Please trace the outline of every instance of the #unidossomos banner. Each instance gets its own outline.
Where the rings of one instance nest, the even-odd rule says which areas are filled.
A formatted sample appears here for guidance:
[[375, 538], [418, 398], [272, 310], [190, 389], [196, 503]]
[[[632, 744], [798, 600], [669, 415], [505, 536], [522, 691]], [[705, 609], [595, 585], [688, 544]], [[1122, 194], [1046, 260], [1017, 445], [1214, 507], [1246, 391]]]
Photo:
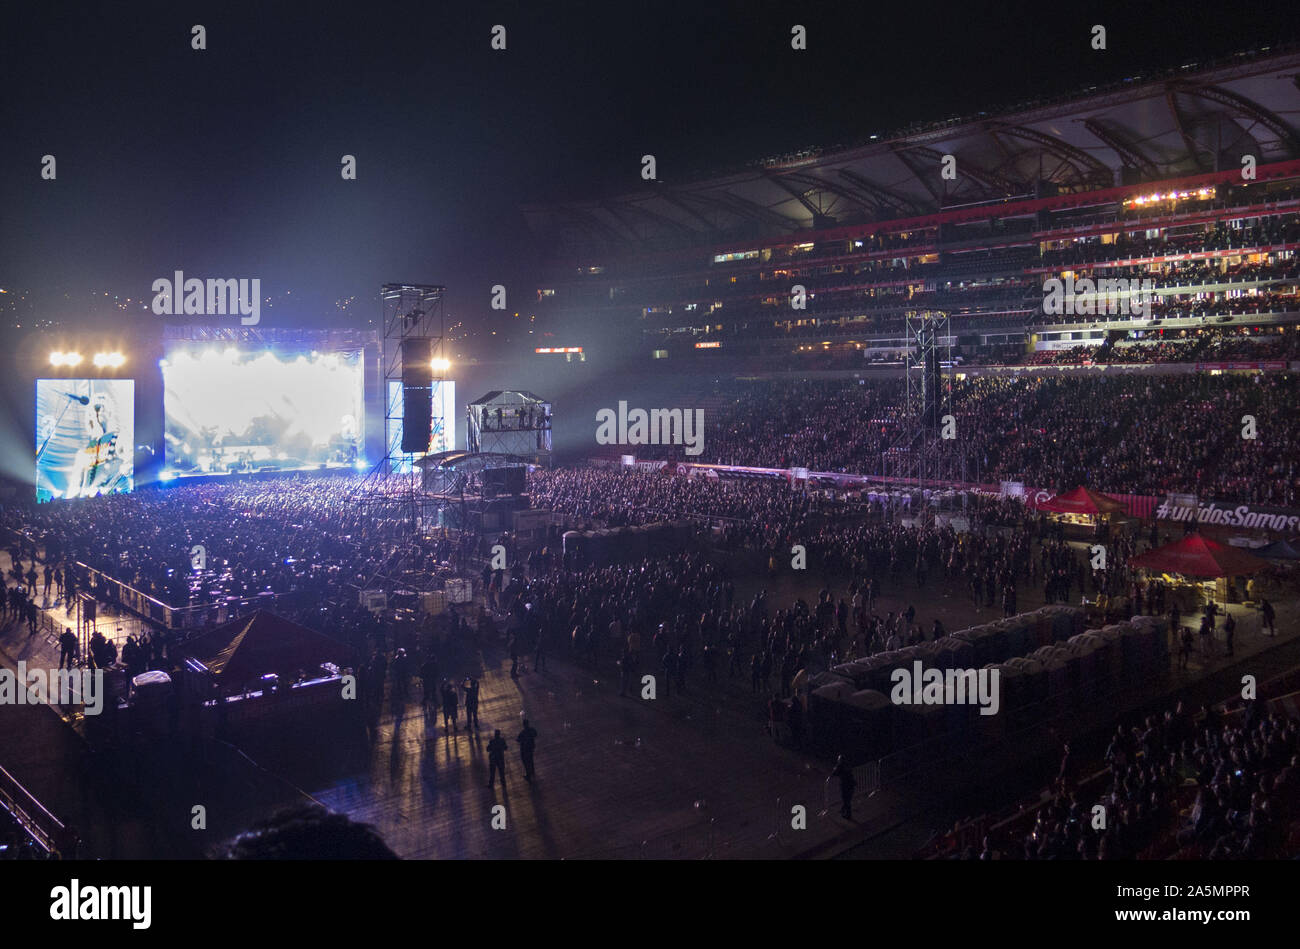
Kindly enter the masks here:
[[1262, 529], [1286, 532], [1296, 531], [1300, 524], [1300, 511], [1289, 509], [1253, 504], [1234, 504], [1230, 502], [1199, 502], [1195, 504], [1176, 504], [1166, 500], [1156, 510], [1157, 518], [1170, 520], [1248, 529]]

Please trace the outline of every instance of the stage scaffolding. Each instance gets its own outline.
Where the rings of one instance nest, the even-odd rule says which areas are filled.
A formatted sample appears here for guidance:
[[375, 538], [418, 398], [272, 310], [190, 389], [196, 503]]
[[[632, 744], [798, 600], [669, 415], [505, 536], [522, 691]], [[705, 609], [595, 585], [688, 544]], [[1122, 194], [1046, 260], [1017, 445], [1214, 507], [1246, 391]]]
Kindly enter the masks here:
[[[940, 489], [951, 482], [966, 482], [966, 454], [962, 447], [963, 433], [955, 426], [950, 376], [943, 373], [952, 366], [952, 334], [948, 314], [936, 311], [908, 312], [906, 326], [908, 349], [905, 355], [905, 403], [900, 414], [900, 427], [893, 442], [883, 455], [882, 470], [886, 476], [909, 483], [918, 491]], [[922, 505], [923, 518], [932, 516], [928, 505]]]
[[[383, 337], [380, 344], [381, 392], [384, 408], [384, 454], [365, 477], [353, 501], [378, 517], [408, 520], [412, 534], [427, 534], [439, 525], [446, 499], [425, 490], [422, 471], [415, 463], [430, 452], [402, 452], [400, 432], [403, 419], [401, 389], [403, 374], [403, 343], [414, 340], [427, 341], [421, 352], [432, 352], [433, 366], [432, 392], [434, 409], [433, 428], [435, 434], [445, 430], [445, 418], [438, 413], [440, 389], [445, 379], [447, 361], [443, 297], [446, 287], [438, 285], [390, 283], [381, 287]], [[395, 381], [399, 395], [395, 400], [389, 393]]]

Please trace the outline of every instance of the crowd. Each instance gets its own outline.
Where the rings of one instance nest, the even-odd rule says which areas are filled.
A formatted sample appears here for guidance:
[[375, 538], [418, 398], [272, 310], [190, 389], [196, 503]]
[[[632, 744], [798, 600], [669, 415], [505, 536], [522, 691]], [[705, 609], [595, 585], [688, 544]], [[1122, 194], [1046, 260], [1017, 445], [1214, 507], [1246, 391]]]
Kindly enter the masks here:
[[[1082, 484], [1101, 491], [1138, 494], [1193, 493], [1204, 499], [1293, 505], [1300, 494], [1300, 475], [1293, 464], [1300, 446], [1300, 425], [1292, 409], [1300, 395], [1300, 384], [1292, 374], [1241, 377], [1198, 374], [1107, 378], [1031, 375], [1012, 377], [979, 376], [953, 383], [952, 398], [956, 427], [950, 450], [963, 454], [971, 481], [1018, 481], [1028, 485], [1064, 488]], [[713, 403], [719, 407], [706, 421], [704, 455], [687, 459], [678, 445], [641, 450], [645, 456], [773, 468], [805, 467], [813, 471], [884, 474], [882, 454], [900, 438], [904, 396], [901, 380], [737, 382], [721, 387]], [[1244, 416], [1255, 419], [1256, 438], [1243, 437]], [[664, 500], [638, 492], [634, 506], [646, 498], [662, 506]], [[719, 508], [718, 516], [736, 516]]]
[[[1084, 768], [1067, 747], [1050, 802], [1038, 809], [1033, 825], [1019, 845], [1024, 859], [1039, 860], [1163, 858], [1177, 854], [1208, 859], [1270, 859], [1285, 853], [1288, 826], [1300, 817], [1300, 720], [1267, 710], [1260, 701], [1251, 701], [1244, 712], [1229, 716], [1210, 706], [1197, 715], [1180, 705], [1114, 732], [1104, 756], [1105, 777], [1099, 800], [1109, 815], [1103, 830], [1091, 818], [1094, 799], [1080, 791]], [[980, 858], [992, 859], [1000, 844], [988, 838]], [[1191, 808], [1182, 806], [1190, 793]]]
[[[212, 483], [6, 509], [4, 525], [11, 529], [11, 578], [16, 582], [2, 599], [5, 614], [27, 619], [41, 598], [71, 601], [79, 590], [92, 590], [102, 602], [113, 603], [116, 588], [90, 575], [87, 566], [175, 608], [201, 611], [198, 620], [215, 619], [221, 608], [244, 610], [257, 602], [365, 651], [376, 637], [396, 638], [391, 622], [377, 618], [360, 604], [358, 594], [381, 574], [389, 586], [404, 575], [423, 576], [471, 563], [467, 539], [443, 535], [413, 542], [408, 521], [396, 513], [355, 504], [358, 479], [346, 476], [300, 477], [288, 479]], [[138, 643], [140, 662], [147, 665], [170, 636], [161, 628]], [[127, 663], [136, 653], [124, 649], [120, 658]], [[202, 546], [201, 559], [192, 551]]]

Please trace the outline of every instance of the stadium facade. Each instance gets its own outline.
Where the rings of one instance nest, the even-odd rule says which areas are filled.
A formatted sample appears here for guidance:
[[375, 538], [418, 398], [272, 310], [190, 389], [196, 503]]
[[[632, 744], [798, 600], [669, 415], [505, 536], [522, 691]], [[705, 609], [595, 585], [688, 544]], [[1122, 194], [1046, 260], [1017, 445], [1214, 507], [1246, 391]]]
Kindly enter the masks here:
[[538, 297], [539, 323], [565, 327], [566, 335], [617, 333], [624, 357], [667, 359], [675, 372], [716, 359], [719, 369], [844, 369], [889, 360], [904, 345], [907, 314], [939, 310], [950, 315], [954, 353], [969, 361], [1047, 362], [1056, 350], [1169, 343], [1175, 359], [1202, 359], [1210, 337], [1232, 336], [1238, 358], [1261, 339], [1292, 344], [1300, 313], [1300, 124], [1300, 50], [1258, 51], [1153, 77], [1135, 77], [1073, 96], [873, 136], [857, 146], [765, 160], [730, 174], [684, 184], [651, 181], [621, 196], [523, 209], [531, 227], [553, 252]]

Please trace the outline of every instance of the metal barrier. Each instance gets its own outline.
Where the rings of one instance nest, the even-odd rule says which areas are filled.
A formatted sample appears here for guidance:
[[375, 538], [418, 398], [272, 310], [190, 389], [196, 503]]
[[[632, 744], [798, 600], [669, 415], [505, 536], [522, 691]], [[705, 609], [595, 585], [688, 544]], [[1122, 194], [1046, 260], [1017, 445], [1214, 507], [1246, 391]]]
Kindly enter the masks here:
[[273, 606], [286, 599], [293, 603], [296, 593], [265, 593], [254, 596], [222, 601], [216, 604], [204, 604], [182, 607], [172, 607], [96, 569], [78, 561], [76, 565], [88, 579], [88, 589], [106, 595], [109, 602], [168, 629], [183, 630], [198, 629], [211, 624], [225, 622], [234, 618], [248, 606]]
[[59, 842], [65, 835], [65, 827], [8, 772], [0, 766], [0, 805], [6, 809], [34, 842], [49, 854], [59, 854]]

